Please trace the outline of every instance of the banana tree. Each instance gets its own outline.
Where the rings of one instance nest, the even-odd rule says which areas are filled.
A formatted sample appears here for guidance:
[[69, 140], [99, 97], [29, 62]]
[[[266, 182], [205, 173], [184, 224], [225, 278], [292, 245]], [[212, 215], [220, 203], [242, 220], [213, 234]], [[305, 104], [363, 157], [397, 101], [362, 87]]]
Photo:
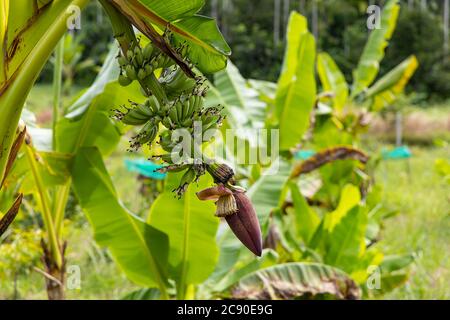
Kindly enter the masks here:
[[[1, 1], [1, 13], [0, 40], [1, 45], [0, 90], [0, 109], [2, 113], [0, 128], [0, 176], [5, 177], [10, 169], [14, 153], [17, 149], [14, 144], [16, 128], [27, 96], [40, 71], [66, 30], [69, 22], [76, 18], [70, 8], [84, 9], [88, 0], [8, 1]], [[189, 43], [189, 51], [183, 53], [189, 57], [189, 61], [205, 72], [213, 72], [225, 66], [226, 61], [225, 56], [229, 54], [229, 49], [216, 27], [214, 20], [196, 14], [202, 7], [204, 1], [172, 1], [163, 5], [155, 2], [113, 0], [115, 1], [100, 1], [111, 19], [115, 35], [125, 52], [129, 48], [137, 44], [132, 25], [138, 29], [151, 40], [152, 45], [174, 62], [189, 76], [194, 76], [193, 72], [184, 57], [173, 48], [175, 43]], [[102, 107], [111, 95], [121, 94], [121, 90], [108, 85], [111, 73], [105, 71], [98, 79], [95, 85], [86, 92], [60, 121], [56, 121], [58, 109], [54, 115], [53, 138], [51, 152], [56, 152], [63, 156], [67, 164], [77, 154], [81, 147], [98, 145], [103, 154], [107, 154], [120, 136], [120, 125], [113, 123]], [[61, 229], [65, 207], [73, 178], [68, 176], [53, 185], [48, 185], [44, 175], [46, 170], [36, 146], [32, 145], [30, 141], [25, 148], [27, 163], [33, 174], [34, 188], [30, 188], [35, 194], [42, 211], [47, 233], [45, 244], [45, 261], [48, 277], [49, 297], [59, 299], [63, 297], [64, 275], [64, 245], [61, 236]], [[162, 98], [164, 94], [159, 86], [153, 82], [152, 88], [144, 85], [143, 89]], [[21, 198], [19, 197], [11, 212], [2, 219], [2, 228], [8, 224], [15, 212]], [[174, 44], [170, 43], [164, 35], [168, 31], [174, 36]], [[121, 97], [133, 98], [132, 91], [128, 89]], [[135, 101], [139, 101], [140, 97], [136, 97]], [[110, 63], [110, 70], [114, 69]]]

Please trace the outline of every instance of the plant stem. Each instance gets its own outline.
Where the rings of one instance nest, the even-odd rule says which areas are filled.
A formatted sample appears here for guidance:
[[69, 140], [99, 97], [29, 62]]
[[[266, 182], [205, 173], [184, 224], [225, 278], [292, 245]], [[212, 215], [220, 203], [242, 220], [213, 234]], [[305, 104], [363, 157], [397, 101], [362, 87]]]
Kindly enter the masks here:
[[70, 177], [67, 182], [63, 185], [57, 188], [54, 199], [53, 215], [54, 217], [56, 235], [57, 235], [58, 239], [61, 239], [62, 233], [62, 226], [64, 219], [65, 209], [67, 205], [68, 198], [70, 193], [72, 180]]
[[[160, 103], [164, 105], [168, 103], [168, 99], [166, 94], [164, 90], [154, 74], [151, 74], [148, 78], [147, 76], [144, 86], [147, 85], [153, 95], [157, 98]], [[148, 89], [146, 88], [144, 87], [144, 89]]]
[[53, 111], [52, 134], [53, 138], [52, 140], [53, 150], [56, 150], [56, 127], [58, 120], [59, 116], [59, 112], [61, 100], [62, 76], [63, 61], [64, 53], [64, 34], [58, 44], [55, 51], [55, 59], [53, 81]]
[[189, 240], [190, 218], [190, 197], [191, 189], [189, 186], [185, 195], [184, 211], [183, 222], [184, 222], [183, 229], [183, 241], [181, 269], [181, 273], [179, 278], [179, 282], [177, 284], [177, 299], [181, 300], [185, 299], [186, 295], [187, 287], [186, 281], [187, 267], [187, 263], [189, 256]]
[[[66, 8], [70, 5], [75, 5], [83, 9], [89, 0], [75, 0], [67, 3], [67, 6], [63, 8], [51, 26], [46, 31], [32, 50], [24, 60], [19, 68], [11, 78], [9, 85], [5, 90], [0, 97], [0, 107], [2, 114], [0, 118], [0, 177], [4, 176], [9, 153], [14, 140], [16, 128], [19, 121], [23, 106], [30, 91], [39, 73], [59, 40], [66, 30], [67, 26], [66, 21], [72, 13], [66, 12]], [[36, 32], [32, 25], [26, 32]]]
[[32, 147], [26, 144], [26, 154], [28, 162], [30, 166], [33, 177], [37, 186], [38, 198], [41, 208], [44, 224], [47, 231], [49, 244], [52, 252], [53, 257], [58, 267], [62, 267], [62, 256], [55, 229], [55, 227], [50, 207], [50, 199], [46, 189], [39, 171], [38, 165], [35, 157], [35, 153]]

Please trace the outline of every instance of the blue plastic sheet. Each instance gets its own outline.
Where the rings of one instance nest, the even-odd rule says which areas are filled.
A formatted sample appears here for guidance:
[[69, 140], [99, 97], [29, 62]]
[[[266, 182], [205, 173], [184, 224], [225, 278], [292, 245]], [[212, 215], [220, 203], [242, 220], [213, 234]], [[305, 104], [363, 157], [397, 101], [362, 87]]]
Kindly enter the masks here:
[[162, 180], [166, 178], [166, 173], [162, 173], [155, 171], [163, 167], [162, 165], [159, 165], [145, 159], [125, 159], [125, 165], [128, 171], [137, 173], [143, 176], [153, 179], [158, 180]]
[[396, 148], [392, 150], [383, 150], [382, 153], [382, 158], [385, 160], [406, 159], [411, 158], [412, 154], [410, 150], [407, 146], [402, 146]]
[[294, 158], [297, 160], [306, 160], [310, 158], [315, 155], [315, 151], [309, 150], [301, 150], [296, 153], [295, 152]]

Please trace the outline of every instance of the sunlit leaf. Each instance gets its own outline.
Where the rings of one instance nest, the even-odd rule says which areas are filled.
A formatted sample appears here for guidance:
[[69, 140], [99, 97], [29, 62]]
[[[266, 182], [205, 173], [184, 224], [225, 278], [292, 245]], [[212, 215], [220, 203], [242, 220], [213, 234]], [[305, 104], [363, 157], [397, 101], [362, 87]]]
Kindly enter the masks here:
[[[204, 73], [213, 73], [226, 67], [226, 56], [230, 55], [231, 51], [223, 37], [218, 29], [214, 19], [194, 14], [200, 10], [205, 1], [193, 0], [186, 0], [181, 3], [176, 0], [170, 0], [162, 2], [149, 0], [113, 0], [114, 5], [138, 27], [142, 32], [148, 36], [154, 35], [155, 30], [152, 26], [156, 26], [161, 32], [168, 28], [173, 34], [176, 42], [180, 44], [185, 42], [189, 45], [188, 55], [191, 61]], [[141, 24], [142, 20], [146, 25]]]
[[314, 36], [307, 31], [306, 23], [306, 19], [302, 16], [294, 12], [290, 17], [287, 34], [288, 41], [282, 71], [278, 83], [278, 87], [276, 95], [276, 111], [279, 124], [280, 136], [280, 150], [288, 150], [298, 145], [309, 126], [310, 113], [314, 107], [316, 95], [315, 68], [315, 43]]
[[346, 213], [345, 215], [330, 233], [327, 243], [327, 250], [325, 254], [324, 263], [341, 268], [348, 272], [352, 271], [359, 257], [364, 253], [365, 243], [364, 244], [367, 221], [367, 214], [364, 209], [358, 206], [355, 206]]
[[102, 246], [108, 247], [114, 259], [130, 280], [142, 286], [149, 287], [154, 287], [166, 282], [167, 257], [169, 246], [169, 241], [166, 234], [147, 224], [122, 206], [98, 150], [94, 148], [82, 148], [78, 153], [75, 160], [72, 173], [74, 190], [81, 206], [93, 228], [96, 241]]
[[371, 31], [370, 35], [356, 69], [354, 70], [353, 75], [354, 80], [353, 85], [352, 97], [356, 96], [367, 88], [375, 79], [379, 70], [379, 65], [384, 56], [385, 50], [392, 35], [395, 29], [400, 8], [399, 1], [397, 0], [389, 0], [385, 5], [382, 12], [380, 27]]
[[178, 174], [169, 174], [165, 190], [152, 205], [148, 221], [152, 226], [164, 232], [168, 235], [170, 243], [169, 263], [171, 276], [179, 281], [183, 281], [188, 284], [196, 284], [201, 282], [207, 278], [213, 271], [218, 259], [218, 249], [215, 240], [217, 230], [219, 223], [219, 219], [214, 216], [215, 211], [215, 207], [213, 203], [209, 201], [200, 201], [197, 197], [195, 193], [207, 187], [211, 186], [212, 182], [210, 178], [203, 177], [200, 181], [198, 186], [192, 183], [181, 199], [176, 199], [172, 190], [178, 187], [181, 176]]
[[378, 111], [385, 107], [390, 106], [397, 98], [400, 93], [402, 93], [405, 87], [413, 75], [418, 66], [418, 62], [415, 56], [411, 56], [404, 61], [380, 79], [371, 87], [367, 90], [366, 97], [372, 100], [371, 105], [371, 110]]
[[341, 111], [345, 105], [348, 97], [348, 87], [347, 83], [343, 74], [329, 54], [325, 53], [319, 53], [317, 61], [317, 70], [323, 87], [323, 91], [328, 92], [332, 92], [335, 96], [332, 98], [334, 110]]

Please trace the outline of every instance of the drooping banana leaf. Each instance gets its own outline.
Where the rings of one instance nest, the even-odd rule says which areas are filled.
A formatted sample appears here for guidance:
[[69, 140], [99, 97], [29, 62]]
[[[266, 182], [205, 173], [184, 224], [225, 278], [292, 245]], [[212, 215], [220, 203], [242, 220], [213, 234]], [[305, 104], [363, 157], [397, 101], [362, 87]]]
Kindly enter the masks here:
[[269, 267], [277, 263], [278, 255], [275, 251], [269, 249], [264, 251], [261, 257], [262, 258], [254, 259], [247, 263], [241, 263], [237, 265], [224, 276], [221, 280], [216, 283], [212, 284], [212, 290], [215, 292], [222, 292], [226, 290], [230, 287], [235, 284], [241, 279], [250, 274], [261, 269]]
[[353, 88], [351, 97], [353, 98], [370, 86], [377, 76], [379, 69], [379, 65], [384, 56], [385, 50], [392, 36], [396, 26], [400, 8], [399, 1], [397, 0], [389, 0], [384, 7], [381, 16], [380, 28], [372, 30], [365, 46], [357, 67], [353, 73]]
[[207, 201], [200, 201], [195, 193], [212, 185], [212, 180], [206, 176], [201, 178], [198, 185], [191, 184], [181, 199], [175, 199], [172, 190], [179, 186], [181, 174], [169, 174], [165, 190], [152, 205], [148, 219], [150, 225], [168, 234], [170, 244], [169, 263], [170, 267], [169, 271], [172, 278], [183, 284], [197, 284], [205, 280], [213, 271], [218, 259], [218, 248], [215, 240], [219, 219], [214, 216], [215, 210], [214, 203]]
[[411, 56], [405, 60], [381, 78], [371, 87], [367, 90], [366, 97], [371, 100], [371, 110], [378, 111], [392, 104], [396, 99], [400, 93], [402, 93], [405, 87], [413, 75], [418, 66], [418, 62], [415, 56]]
[[143, 287], [164, 287], [166, 282], [169, 241], [166, 234], [149, 225], [123, 207], [119, 200], [111, 180], [105, 167], [99, 151], [94, 148], [82, 148], [78, 152], [74, 162], [72, 173], [74, 190], [81, 207], [86, 214], [90, 223], [93, 227], [96, 241], [102, 246], [108, 247], [114, 259], [130, 280]]
[[346, 103], [348, 96], [348, 87], [347, 83], [343, 74], [330, 55], [326, 53], [319, 53], [317, 61], [317, 69], [323, 88], [324, 92], [331, 92], [335, 95], [332, 99], [333, 103], [333, 108], [338, 111], [338, 112], [342, 110]]
[[243, 278], [239, 282], [232, 290], [232, 294], [233, 298], [242, 299], [282, 299], [313, 298], [318, 295], [330, 295], [337, 299], [359, 299], [361, 295], [360, 289], [354, 281], [346, 274], [342, 271], [336, 268], [321, 264], [313, 263], [287, 263], [260, 270]]
[[204, 1], [200, 0], [187, 0], [183, 1], [173, 0], [162, 1], [154, 0], [111, 0], [112, 4], [134, 24], [140, 31], [151, 39], [155, 45], [171, 56], [180, 58], [178, 54], [169, 46], [161, 35], [166, 28], [173, 33], [175, 41], [180, 44], [186, 42], [189, 47], [188, 54], [191, 61], [204, 73], [213, 73], [226, 67], [226, 57], [232, 52], [218, 29], [214, 19], [196, 14], [204, 6]]
[[316, 96], [316, 87], [314, 70], [315, 68], [315, 43], [314, 36], [307, 31], [307, 25], [306, 18], [295, 12], [293, 12], [290, 17], [287, 33], [287, 46], [282, 71], [278, 82], [278, 86], [276, 96], [276, 112], [278, 120], [280, 133], [280, 150], [288, 150], [299, 144], [304, 134], [307, 130], [309, 126], [310, 113], [314, 107]]

